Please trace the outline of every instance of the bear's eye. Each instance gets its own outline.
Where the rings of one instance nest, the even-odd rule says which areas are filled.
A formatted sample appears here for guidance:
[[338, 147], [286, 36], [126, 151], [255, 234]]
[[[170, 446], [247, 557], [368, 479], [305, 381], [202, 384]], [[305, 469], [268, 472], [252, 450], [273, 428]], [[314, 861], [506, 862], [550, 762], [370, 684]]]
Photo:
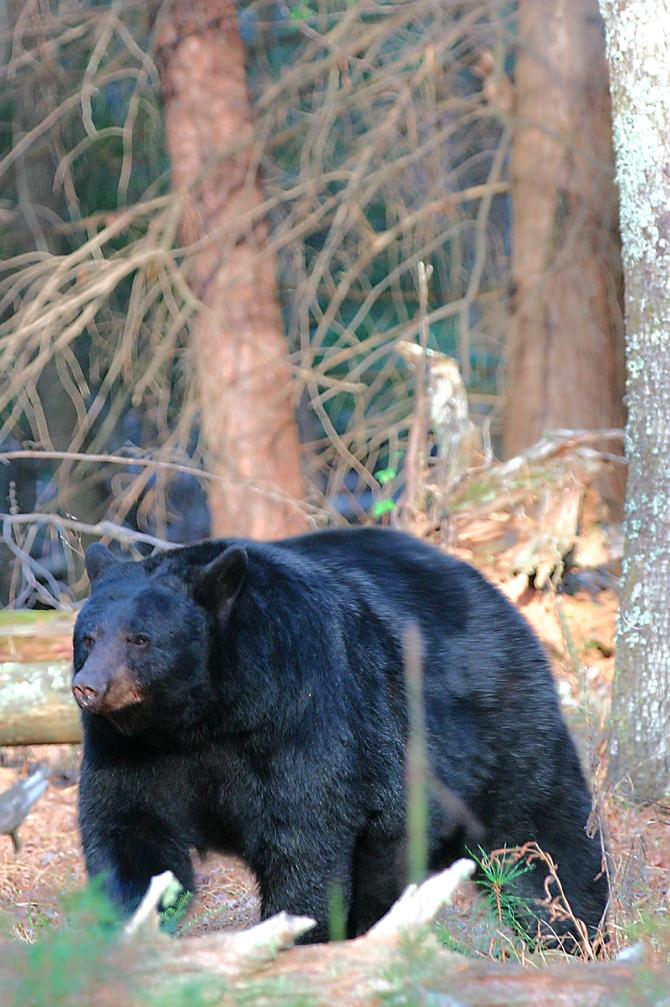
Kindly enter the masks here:
[[84, 634], [81, 640], [82, 645], [86, 650], [90, 650], [93, 646], [95, 642], [95, 640], [93, 636], [89, 634]]
[[127, 642], [132, 645], [139, 648], [143, 648], [147, 647], [150, 641], [147, 635], [140, 633], [135, 633], [127, 635]]

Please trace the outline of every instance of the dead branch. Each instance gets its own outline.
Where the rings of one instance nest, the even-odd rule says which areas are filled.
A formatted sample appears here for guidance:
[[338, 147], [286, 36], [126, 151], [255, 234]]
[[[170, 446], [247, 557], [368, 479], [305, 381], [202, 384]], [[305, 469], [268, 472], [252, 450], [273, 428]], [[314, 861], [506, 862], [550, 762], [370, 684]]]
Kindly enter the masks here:
[[174, 548], [176, 544], [106, 520], [91, 524], [53, 514], [44, 513], [12, 514], [0, 513], [0, 521], [14, 527], [26, 525], [37, 525], [44, 524], [51, 525], [58, 529], [72, 531], [79, 536], [88, 535], [111, 540], [126, 544], [134, 544], [138, 543], [150, 545], [157, 550], [162, 550]]
[[[224, 485], [231, 485], [233, 480], [229, 477], [212, 473], [196, 466], [179, 463], [163, 459], [132, 454], [124, 455], [110, 453], [23, 449], [0, 452], [0, 465], [12, 460], [31, 459], [77, 461], [87, 464], [102, 465], [117, 465], [153, 469], [161, 469], [167, 472], [187, 474], [205, 482], [218, 482]], [[248, 482], [249, 491], [275, 497], [287, 504], [291, 499], [271, 485], [254, 482]], [[313, 524], [316, 515], [324, 515], [324, 510], [293, 500], [293, 505], [300, 510]]]
[[0, 794], [0, 832], [11, 836], [15, 852], [18, 853], [20, 846], [18, 829], [48, 785], [49, 767], [41, 766], [28, 779], [20, 779], [10, 788]]
[[[421, 942], [407, 938], [405, 944], [367, 936], [351, 941], [301, 947], [291, 946], [308, 921], [280, 915], [243, 933], [217, 933], [174, 941], [158, 937], [149, 939], [140, 932], [132, 943], [126, 941], [111, 950], [100, 981], [70, 1001], [73, 1007], [84, 1007], [94, 996], [97, 1003], [139, 1003], [146, 989], [159, 998], [184, 981], [207, 981], [208, 1001], [221, 1007], [238, 1003], [242, 994], [250, 1000], [258, 989], [270, 1001], [273, 989], [298, 994], [319, 1007], [332, 1007], [332, 1003], [367, 1005], [379, 1004], [380, 995], [406, 997], [410, 992], [417, 1002], [464, 1007], [547, 1007], [570, 1007], [580, 1003], [603, 1007], [620, 1000], [652, 1002], [648, 997], [663, 994], [670, 983], [670, 967], [645, 965], [637, 962], [585, 963], [559, 961], [556, 965], [535, 969], [513, 964], [467, 959], [444, 949], [431, 939]], [[21, 960], [15, 945], [0, 945], [0, 982], [10, 991]]]
[[162, 903], [164, 898], [170, 889], [182, 890], [172, 871], [167, 870], [159, 875], [154, 875], [140, 904], [132, 916], [124, 925], [123, 932], [126, 938], [134, 937], [140, 930], [154, 934], [158, 934], [159, 921], [158, 910]]
[[[560, 431], [548, 434], [521, 454], [505, 462], [497, 462], [468, 471], [451, 491], [447, 493], [435, 484], [430, 484], [429, 489], [440, 500], [445, 511], [451, 516], [467, 511], [472, 515], [480, 515], [496, 510], [502, 510], [537, 495], [544, 488], [565, 486], [566, 473], [570, 473], [573, 479], [587, 485], [610, 459], [610, 455], [592, 449], [589, 445], [604, 439], [623, 439], [623, 430], [603, 431]], [[617, 462], [625, 461], [620, 456], [614, 455]]]
[[415, 934], [431, 923], [442, 908], [450, 903], [453, 895], [457, 888], [474, 873], [475, 865], [472, 860], [459, 859], [447, 869], [428, 879], [420, 885], [410, 885], [385, 916], [365, 935], [364, 939], [371, 940], [394, 938]]
[[406, 505], [413, 514], [422, 513], [424, 504], [425, 468], [428, 429], [427, 422], [426, 396], [429, 392], [427, 386], [429, 328], [426, 319], [428, 304], [428, 285], [432, 272], [432, 266], [427, 267], [421, 260], [417, 266], [418, 278], [420, 326], [419, 354], [415, 366], [414, 413], [409, 432], [406, 460]]
[[71, 672], [71, 661], [36, 661], [23, 663], [8, 661], [0, 662], [0, 745], [22, 745], [68, 743], [78, 743], [81, 739], [81, 730], [78, 712], [72, 698], [70, 686]]

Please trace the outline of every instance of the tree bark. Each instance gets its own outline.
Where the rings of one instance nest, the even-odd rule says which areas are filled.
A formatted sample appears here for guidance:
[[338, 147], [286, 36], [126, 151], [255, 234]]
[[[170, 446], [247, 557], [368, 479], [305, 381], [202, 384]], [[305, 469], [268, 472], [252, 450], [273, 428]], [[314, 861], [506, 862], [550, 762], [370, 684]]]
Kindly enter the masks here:
[[72, 653], [72, 617], [59, 613], [39, 611], [0, 612], [0, 745], [27, 745], [47, 743], [75, 743], [81, 740], [80, 714], [71, 695]]
[[70, 662], [57, 661], [24, 663], [8, 662], [0, 663], [0, 745], [24, 745], [78, 743], [81, 739], [81, 728], [79, 714], [71, 694], [70, 683], [72, 671]]
[[623, 783], [637, 800], [656, 799], [670, 792], [670, 422], [670, 98], [670, 48], [667, 41], [670, 22], [667, 0], [600, 0], [606, 25], [621, 213], [621, 229], [625, 283], [628, 418], [625, 449], [629, 460], [622, 589], [611, 716], [610, 779], [614, 785]]
[[[519, 41], [516, 68], [516, 116], [511, 155], [513, 218], [512, 270], [513, 290], [507, 365], [504, 435], [504, 456], [513, 457], [552, 429], [622, 427], [624, 370], [620, 256], [617, 229], [617, 203], [613, 179], [610, 113], [602, 24], [596, 0], [519, 0]], [[624, 477], [618, 472], [601, 484], [605, 495], [613, 501], [623, 500]]]
[[305, 519], [299, 505], [305, 493], [299, 463], [299, 441], [293, 405], [291, 374], [278, 301], [274, 258], [267, 250], [267, 228], [262, 219], [249, 223], [249, 215], [261, 202], [256, 169], [250, 103], [245, 76], [244, 48], [238, 32], [234, 0], [174, 0], [161, 17], [157, 30], [157, 60], [164, 99], [167, 142], [172, 164], [173, 186], [183, 197], [182, 231], [186, 244], [198, 243], [189, 261], [189, 282], [203, 305], [190, 331], [201, 404], [201, 428], [209, 469], [223, 478], [208, 489], [213, 533], [275, 538], [305, 529]]

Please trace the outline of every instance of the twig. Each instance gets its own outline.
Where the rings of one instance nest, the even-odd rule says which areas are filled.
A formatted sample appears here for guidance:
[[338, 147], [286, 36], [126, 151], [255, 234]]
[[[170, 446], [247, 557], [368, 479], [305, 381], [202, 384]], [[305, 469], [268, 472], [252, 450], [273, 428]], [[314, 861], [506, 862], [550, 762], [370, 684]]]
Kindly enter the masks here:
[[[78, 6], [75, 12], [27, 4], [10, 23], [8, 76], [36, 101], [13, 120], [18, 140], [3, 167], [17, 160], [56, 164], [52, 199], [35, 199], [34, 227], [60, 255], [40, 252], [17, 237], [0, 267], [0, 413], [0, 441], [19, 430], [51, 450], [51, 413], [41, 402], [50, 385], [44, 378], [56, 359], [63, 392], [72, 402], [77, 427], [68, 435], [70, 455], [56, 456], [54, 511], [82, 513], [92, 524], [98, 513], [81, 511], [81, 493], [105, 477], [85, 460], [100, 457], [133, 407], [147, 417], [144, 441], [190, 452], [199, 427], [191, 368], [182, 365], [190, 321], [200, 304], [185, 280], [190, 260], [212, 242], [225, 251], [269, 221], [270, 238], [259, 243], [257, 258], [278, 254], [290, 304], [289, 341], [297, 348], [290, 361], [295, 402], [301, 393], [318, 430], [307, 435], [303, 460], [312, 480], [313, 500], [306, 507], [287, 500], [273, 486], [244, 482], [249, 491], [291, 503], [314, 525], [337, 516], [331, 501], [346, 498], [361, 521], [367, 518], [359, 487], [373, 487], [377, 459], [403, 455], [410, 421], [411, 380], [393, 358], [396, 339], [425, 338], [427, 326], [458, 317], [461, 353], [469, 346], [499, 353], [504, 327], [488, 323], [507, 296], [507, 254], [490, 225], [490, 207], [507, 191], [500, 115], [476, 88], [466, 95], [458, 83], [475, 47], [503, 53], [509, 45], [511, 16], [482, 0], [465, 3], [455, 19], [450, 6], [422, 0], [400, 5], [382, 5], [371, 18], [367, 4], [355, 3], [299, 21], [255, 5], [249, 55], [255, 61], [256, 127], [249, 136], [239, 136], [206, 171], [218, 173], [245, 148], [254, 171], [262, 164], [265, 193], [258, 205], [246, 207], [234, 224], [182, 248], [177, 233], [183, 202], [165, 190], [167, 180], [158, 167], [146, 192], [136, 192], [135, 153], [151, 133], [155, 71], [144, 5]], [[120, 525], [131, 511], [151, 515], [157, 538], [167, 538], [167, 478], [149, 478], [193, 470], [138, 462], [115, 482], [108, 518]], [[93, 159], [100, 139], [121, 135], [120, 154], [107, 159], [108, 189], [118, 197], [108, 212], [86, 215], [80, 187], [82, 156]], [[419, 261], [432, 264], [440, 279], [438, 307], [417, 313], [410, 281]], [[116, 80], [125, 80], [122, 116], [102, 129], [92, 112], [92, 96]], [[273, 77], [265, 48], [290, 42], [292, 59], [279, 79]], [[500, 398], [497, 388], [488, 403], [495, 421]], [[82, 359], [90, 360], [90, 374], [76, 374]], [[296, 119], [295, 107], [311, 109]]]
[[42, 524], [50, 525], [57, 528], [66, 529], [82, 534], [107, 538], [126, 543], [141, 543], [150, 545], [157, 549], [172, 549], [176, 547], [176, 543], [172, 542], [116, 524], [106, 520], [93, 524], [87, 523], [53, 514], [35, 513], [19, 514], [15, 515], [0, 513], [0, 521], [11, 526]]

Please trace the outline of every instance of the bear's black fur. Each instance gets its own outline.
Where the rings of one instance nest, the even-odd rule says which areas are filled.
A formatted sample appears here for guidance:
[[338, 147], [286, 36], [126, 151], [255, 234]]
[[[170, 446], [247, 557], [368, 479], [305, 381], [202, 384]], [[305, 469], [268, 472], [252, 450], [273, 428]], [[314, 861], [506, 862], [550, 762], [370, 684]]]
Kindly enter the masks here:
[[[75, 624], [73, 692], [83, 709], [84, 751], [80, 792], [80, 826], [89, 874], [105, 873], [112, 898], [125, 912], [135, 909], [152, 875], [170, 868], [188, 891], [194, 888], [190, 849], [231, 851], [244, 859], [258, 878], [264, 918], [280, 910], [313, 916], [319, 924], [307, 939], [325, 940], [332, 887], [339, 884], [345, 901], [348, 935], [361, 934], [387, 910], [406, 884], [405, 759], [408, 723], [402, 651], [406, 628], [417, 624], [422, 638], [426, 741], [430, 771], [452, 797], [430, 799], [428, 849], [430, 869], [446, 866], [470, 844], [492, 849], [535, 841], [553, 856], [573, 912], [591, 928], [597, 927], [608, 898], [598, 841], [585, 833], [591, 802], [574, 746], [564, 723], [546, 659], [529, 626], [501, 594], [472, 568], [405, 534], [381, 530], [324, 531], [271, 544], [237, 540], [203, 542], [133, 563], [120, 562], [100, 544], [89, 548], [86, 559], [93, 591]], [[544, 871], [537, 869], [519, 878], [518, 893], [528, 899], [542, 899]]]

